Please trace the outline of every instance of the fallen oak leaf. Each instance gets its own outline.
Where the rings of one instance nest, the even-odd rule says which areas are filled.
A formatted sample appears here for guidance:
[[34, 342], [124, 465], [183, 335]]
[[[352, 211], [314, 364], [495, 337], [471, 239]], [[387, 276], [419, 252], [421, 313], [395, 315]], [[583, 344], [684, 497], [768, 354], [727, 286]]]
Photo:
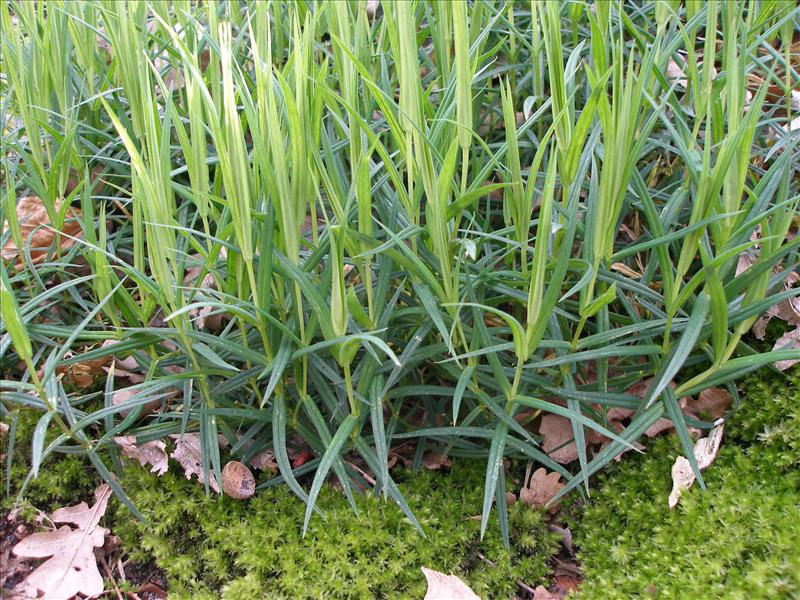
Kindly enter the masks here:
[[558, 506], [554, 503], [548, 507], [547, 504], [565, 485], [559, 482], [561, 475], [556, 472], [548, 473], [545, 468], [539, 468], [530, 476], [531, 465], [529, 464], [527, 470], [525, 480], [525, 484], [520, 491], [520, 500], [529, 506], [536, 508], [547, 508], [548, 513], [553, 513], [558, 510]]
[[421, 569], [426, 578], [428, 586], [424, 600], [481, 600], [459, 577], [452, 575], [446, 575], [434, 570], [423, 567]]
[[[202, 454], [199, 434], [191, 433], [186, 433], [182, 435], [174, 434], [169, 436], [176, 440], [176, 448], [169, 456], [177, 461], [184, 469], [184, 473], [187, 479], [191, 479], [192, 475], [196, 475], [200, 483], [206, 484], [202, 462]], [[208, 483], [212, 490], [217, 493], [222, 493], [215, 477], [210, 472], [210, 480]]]
[[[78, 209], [66, 208], [67, 214], [59, 231], [54, 228], [46, 209], [40, 198], [36, 196], [26, 196], [17, 201], [16, 212], [23, 245], [23, 249], [18, 248], [12, 236], [0, 251], [0, 256], [7, 261], [14, 261], [17, 268], [25, 264], [24, 253], [24, 248], [28, 248], [30, 252], [31, 263], [38, 264], [45, 260], [53, 243], [59, 239], [59, 250], [65, 250], [71, 247], [76, 241], [72, 238], [80, 237], [83, 231], [80, 221], [81, 214]], [[55, 212], [61, 212], [61, 202], [57, 200], [54, 204]], [[8, 229], [7, 223], [3, 230], [4, 236]]]
[[104, 515], [111, 492], [110, 486], [103, 484], [95, 490], [95, 504], [90, 508], [84, 501], [76, 506], [57, 509], [52, 516], [53, 523], [67, 523], [77, 526], [76, 530], [66, 524], [54, 531], [34, 534], [24, 539], [14, 547], [13, 554], [19, 557], [32, 558], [49, 558], [26, 577], [18, 591], [26, 594], [30, 597], [43, 597], [47, 599], [61, 599], [70, 598], [80, 593], [89, 597], [102, 595], [104, 587], [103, 578], [96, 564], [94, 548], [103, 546], [108, 530], [99, 526], [100, 518]]
[[559, 415], [551, 414], [547, 414], [542, 417], [539, 428], [539, 432], [543, 437], [542, 448], [552, 459], [561, 464], [566, 464], [572, 462], [578, 458], [578, 450], [573, 438], [573, 432], [570, 420]]
[[[697, 440], [694, 445], [693, 452], [698, 468], [702, 471], [713, 463], [720, 448], [724, 429], [724, 420], [720, 419], [715, 424], [708, 436]], [[669, 507], [674, 508], [677, 504], [682, 493], [693, 485], [695, 477], [690, 461], [685, 456], [678, 456], [671, 470], [673, 482], [673, 487], [668, 500]]]
[[732, 402], [731, 394], [725, 388], [712, 387], [704, 390], [699, 394], [696, 400], [689, 400], [684, 409], [684, 413], [701, 420], [715, 421], [725, 415]]
[[123, 455], [124, 456], [138, 461], [141, 466], [151, 465], [150, 471], [160, 476], [168, 471], [168, 457], [165, 442], [158, 440], [154, 440], [137, 446], [135, 436], [129, 435], [127, 436], [117, 436], [113, 438], [115, 443], [119, 446]]

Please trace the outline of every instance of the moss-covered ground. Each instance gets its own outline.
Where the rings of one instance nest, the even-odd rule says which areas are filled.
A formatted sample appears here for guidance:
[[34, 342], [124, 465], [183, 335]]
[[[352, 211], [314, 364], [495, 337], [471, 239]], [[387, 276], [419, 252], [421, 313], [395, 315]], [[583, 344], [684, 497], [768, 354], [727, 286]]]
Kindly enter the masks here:
[[670, 468], [681, 448], [673, 435], [653, 443], [645, 456], [631, 456], [601, 478], [598, 489], [573, 531], [583, 573], [580, 598], [686, 598], [757, 599], [800, 598], [800, 409], [800, 374], [787, 377], [768, 371], [742, 382], [742, 403], [727, 427], [726, 438], [715, 463], [704, 474], [708, 489], [704, 492], [696, 486], [682, 496], [679, 506], [671, 511], [666, 504], [671, 487]]
[[481, 505], [482, 467], [473, 463], [456, 463], [448, 474], [424, 473], [406, 480], [402, 489], [427, 535], [422, 539], [397, 507], [367, 493], [358, 500], [360, 515], [355, 516], [341, 494], [329, 487], [322, 492], [319, 505], [327, 521], [315, 516], [305, 538], [300, 537], [304, 505], [283, 486], [268, 487], [246, 502], [205, 496], [201, 486], [172, 475], [161, 479], [138, 470], [127, 481], [135, 501], [149, 520], [145, 525], [119, 515], [115, 527], [135, 561], [154, 559], [169, 577], [171, 597], [216, 598], [374, 598], [423, 597], [426, 584], [419, 567], [424, 566], [462, 576], [484, 598], [509, 598], [518, 591], [517, 580], [533, 584], [548, 582], [548, 559], [558, 546], [554, 535], [548, 529], [540, 513], [515, 504], [511, 511], [511, 551], [505, 550], [495, 529], [480, 542], [478, 513]]
[[[484, 468], [479, 462], [456, 462], [447, 473], [425, 472], [415, 475], [394, 471], [427, 536], [422, 539], [396, 506], [368, 493], [358, 498], [359, 515], [355, 517], [343, 496], [333, 488], [323, 489], [319, 505], [327, 520], [315, 517], [306, 538], [300, 537], [304, 506], [283, 486], [268, 487], [246, 502], [205, 494], [202, 487], [174, 472], [159, 478], [134, 465], [125, 470], [124, 486], [148, 520], [137, 523], [121, 505], [112, 507], [106, 521], [121, 539], [132, 562], [153, 563], [167, 575], [170, 598], [370, 598], [423, 597], [425, 588], [420, 566], [458, 574], [483, 598], [510, 598], [520, 593], [519, 580], [532, 587], [551, 582], [550, 559], [559, 545], [541, 513], [517, 504], [511, 508], [512, 549], [504, 550], [495, 523], [481, 542], [478, 530]], [[681, 448], [673, 435], [652, 441], [645, 455], [629, 455], [595, 482], [593, 494], [580, 514], [568, 511], [583, 576], [580, 598], [800, 598], [800, 376], [765, 371], [741, 382], [741, 405], [727, 425], [724, 445], [715, 463], [704, 474], [709, 489], [691, 488], [674, 511], [667, 508], [671, 465]], [[78, 457], [66, 456], [45, 468], [31, 484], [27, 498], [44, 511], [89, 498], [97, 482], [91, 469]], [[25, 466], [18, 461], [11, 474], [12, 483], [25, 477]], [[23, 418], [18, 425], [23, 438], [32, 425]], [[17, 456], [24, 457], [26, 448], [20, 439]], [[7, 509], [14, 497], [3, 499]]]

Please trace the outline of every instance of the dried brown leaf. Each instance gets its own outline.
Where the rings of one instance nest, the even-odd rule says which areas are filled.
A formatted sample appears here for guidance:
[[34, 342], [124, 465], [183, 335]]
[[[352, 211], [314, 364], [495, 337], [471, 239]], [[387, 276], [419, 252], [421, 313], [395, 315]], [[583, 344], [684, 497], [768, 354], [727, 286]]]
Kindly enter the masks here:
[[[122, 388], [113, 392], [112, 397], [112, 403], [114, 406], [125, 403], [135, 396], [140, 390], [128, 388]], [[161, 407], [163, 398], [158, 398], [148, 402], [143, 405], [141, 415], [143, 416], [153, 412]], [[127, 417], [132, 412], [133, 408], [125, 408], [120, 411], [120, 413], [123, 417]]]
[[748, 251], [743, 251], [738, 258], [735, 276], [738, 277], [754, 264], [756, 262], [756, 258]]
[[421, 462], [422, 466], [430, 470], [439, 470], [444, 467], [448, 467], [452, 466], [452, 460], [446, 456], [436, 452], [430, 451], [425, 453]]
[[[189, 315], [199, 329], [205, 329], [214, 331], [219, 329], [223, 326], [224, 322], [230, 318], [229, 313], [223, 313], [215, 312], [216, 309], [210, 306], [205, 306], [198, 308], [194, 308], [189, 311]], [[189, 267], [186, 271], [184, 277], [184, 285], [189, 288], [196, 286], [198, 290], [205, 290], [212, 291], [217, 289], [216, 280], [213, 274], [209, 272], [203, 277], [202, 281], [198, 281], [205, 267], [201, 265]], [[199, 255], [195, 254], [189, 256], [199, 262], [203, 260]]]
[[248, 462], [252, 468], [263, 471], [269, 471], [274, 474], [278, 472], [278, 466], [275, 460], [274, 453], [270, 450], [264, 450], [254, 455]]
[[141, 466], [151, 465], [151, 472], [155, 473], [160, 476], [167, 472], [168, 468], [168, 457], [165, 443], [159, 440], [154, 440], [137, 446], [135, 436], [116, 436], [113, 441], [121, 448], [123, 456], [133, 459], [138, 461]]
[[671, 420], [667, 418], [658, 418], [650, 427], [645, 430], [644, 435], [650, 438], [656, 437], [663, 432], [675, 428]]
[[104, 514], [112, 491], [107, 484], [103, 484], [95, 490], [95, 503], [91, 508], [85, 503], [56, 510], [52, 516], [53, 523], [68, 523], [76, 526], [76, 528], [65, 525], [54, 531], [33, 534], [19, 542], [12, 551], [18, 557], [49, 558], [26, 577], [17, 591], [31, 596], [62, 600], [80, 594], [91, 597], [103, 594], [103, 578], [96, 564], [94, 548], [103, 546], [108, 530], [99, 526], [100, 519]]
[[[701, 438], [696, 441], [693, 449], [693, 453], [699, 469], [704, 470], [714, 462], [720, 447], [724, 430], [724, 421], [720, 419], [707, 437]], [[672, 468], [673, 487], [668, 500], [669, 508], [675, 508], [683, 491], [691, 487], [696, 479], [689, 460], [683, 456], [678, 456]]]
[[667, 65], [666, 74], [667, 79], [676, 81], [679, 86], [686, 88], [688, 84], [684, 71], [683, 65], [679, 65], [673, 58], [670, 58]]
[[542, 585], [538, 585], [534, 590], [533, 596], [533, 600], [556, 600], [559, 598], [552, 594], [547, 588]]
[[621, 422], [634, 414], [635, 410], [623, 407], [616, 407], [616, 406], [609, 409], [607, 413], [607, 418], [609, 422]]
[[452, 575], [446, 575], [434, 570], [423, 567], [421, 569], [427, 580], [428, 586], [426, 595], [424, 600], [481, 600], [459, 577]]
[[539, 429], [539, 433], [543, 435], [543, 450], [548, 453], [551, 458], [557, 462], [564, 464], [570, 463], [578, 458], [578, 453], [577, 446], [573, 439], [573, 435], [572, 426], [570, 420], [559, 415], [551, 414], [547, 414], [542, 417]]
[[731, 394], [724, 388], [713, 387], [702, 391], [696, 400], [690, 398], [686, 404], [684, 412], [689, 415], [699, 419], [714, 421], [724, 416], [726, 412], [730, 407], [732, 402]]
[[[187, 433], [182, 435], [173, 434], [171, 437], [176, 440], [176, 445], [175, 449], [170, 456], [178, 462], [184, 468], [184, 472], [187, 479], [191, 479], [192, 475], [196, 475], [200, 483], [206, 484], [202, 462], [202, 454], [199, 434], [191, 433]], [[221, 491], [215, 477], [212, 474], [208, 483], [213, 491], [220, 493]]]
[[[540, 508], [545, 508], [547, 504], [565, 485], [559, 482], [561, 477], [559, 473], [555, 472], [548, 473], [545, 468], [538, 468], [530, 478], [526, 477], [526, 484], [520, 489], [520, 500], [531, 507]], [[558, 511], [557, 504], [553, 504], [548, 507], [548, 512], [552, 513]], [[528, 469], [530, 472], [530, 465]]]
[[[45, 260], [51, 247], [58, 237], [60, 250], [66, 250], [76, 242], [68, 236], [77, 237], [82, 237], [82, 227], [80, 221], [80, 213], [78, 209], [68, 208], [60, 233], [53, 228], [52, 223], [40, 198], [36, 196], [28, 196], [18, 199], [16, 207], [17, 217], [19, 221], [22, 240], [24, 248], [19, 250], [11, 236], [0, 252], [3, 259], [14, 263], [17, 268], [25, 264], [24, 253], [25, 246], [30, 249], [31, 263], [38, 264]], [[60, 211], [60, 202], [56, 201], [54, 207], [56, 211]], [[7, 233], [8, 228], [7, 223], [3, 230], [3, 234]]]
[[638, 272], [621, 262], [616, 262], [611, 265], [611, 269], [618, 272], [631, 278], [638, 279], [642, 278], [642, 273]]
[[786, 370], [800, 362], [800, 327], [787, 332], [776, 341], [773, 347], [773, 351], [778, 350], [798, 350], [798, 358], [779, 361], [775, 363], [776, 368], [782, 371]]
[[[56, 367], [56, 373], [62, 376], [79, 388], [84, 389], [92, 385], [98, 375], [103, 374], [105, 365], [109, 362], [109, 357], [102, 357], [104, 358], [91, 359], [69, 364], [62, 364]], [[74, 356], [70, 351], [65, 356], [66, 360]]]

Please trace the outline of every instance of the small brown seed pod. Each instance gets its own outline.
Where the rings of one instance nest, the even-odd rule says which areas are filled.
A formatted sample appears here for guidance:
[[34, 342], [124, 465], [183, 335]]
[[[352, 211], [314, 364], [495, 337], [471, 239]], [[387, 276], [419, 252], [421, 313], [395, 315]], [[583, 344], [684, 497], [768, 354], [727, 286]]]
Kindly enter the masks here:
[[222, 471], [222, 485], [224, 492], [233, 498], [241, 500], [251, 497], [255, 491], [255, 480], [250, 470], [243, 463], [236, 461], [230, 461], [224, 467]]

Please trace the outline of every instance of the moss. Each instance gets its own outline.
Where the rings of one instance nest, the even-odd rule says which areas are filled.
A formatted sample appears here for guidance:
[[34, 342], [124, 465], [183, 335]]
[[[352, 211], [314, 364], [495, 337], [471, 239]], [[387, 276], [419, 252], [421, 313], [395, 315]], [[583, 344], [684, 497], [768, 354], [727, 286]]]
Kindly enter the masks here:
[[[43, 463], [36, 478], [29, 483], [24, 498], [42, 510], [52, 510], [58, 507], [74, 504], [83, 500], [91, 500], [93, 491], [100, 481], [86, 457], [56, 453]], [[9, 510], [16, 501], [19, 490], [29, 472], [32, 452], [31, 441], [36, 424], [41, 415], [33, 410], [16, 411], [17, 423], [10, 480], [11, 485], [9, 494], [3, 493], [2, 510]], [[7, 474], [8, 435], [2, 438], [2, 458], [4, 474]], [[58, 435], [52, 429], [46, 437], [46, 444]], [[4, 422], [10, 423], [13, 416], [9, 416]]]
[[708, 489], [704, 492], [696, 485], [684, 495], [675, 511], [666, 506], [671, 486], [670, 469], [675, 457], [682, 452], [675, 436], [655, 440], [644, 457], [631, 457], [602, 477], [600, 486], [573, 531], [585, 579], [581, 587], [580, 598], [637, 597], [679, 598], [800, 598], [800, 487], [800, 451], [800, 411], [797, 374], [785, 379], [767, 371], [744, 382], [741, 406], [729, 426], [726, 441], [715, 463], [704, 474]]
[[420, 566], [461, 575], [481, 596], [488, 598], [511, 598], [517, 591], [518, 579], [534, 586], [547, 580], [549, 572], [548, 560], [557, 549], [556, 537], [548, 530], [541, 513], [519, 505], [511, 507], [512, 548], [507, 552], [492, 527], [483, 542], [479, 538], [479, 519], [474, 518], [481, 506], [483, 469], [481, 463], [455, 464], [448, 475], [424, 473], [410, 478], [400, 486], [428, 536], [422, 539], [394, 504], [365, 493], [358, 501], [360, 516], [355, 515], [339, 492], [326, 486], [318, 501], [327, 521], [315, 516], [305, 539], [300, 536], [304, 505], [283, 486], [269, 487], [244, 503], [221, 497], [206, 498], [199, 485], [171, 474], [158, 478], [139, 469], [129, 469], [124, 483], [149, 522], [137, 524], [121, 510], [113, 530], [122, 537], [134, 560], [153, 558], [169, 577], [171, 597], [209, 597], [238, 598], [259, 596], [305, 598], [422, 597], [426, 589]]
[[768, 371], [748, 378], [743, 383], [742, 403], [729, 429], [729, 437], [743, 444], [752, 444], [754, 448], [761, 448], [766, 453], [765, 460], [784, 469], [800, 468], [800, 368], [795, 367], [791, 372], [784, 375], [778, 375]]

